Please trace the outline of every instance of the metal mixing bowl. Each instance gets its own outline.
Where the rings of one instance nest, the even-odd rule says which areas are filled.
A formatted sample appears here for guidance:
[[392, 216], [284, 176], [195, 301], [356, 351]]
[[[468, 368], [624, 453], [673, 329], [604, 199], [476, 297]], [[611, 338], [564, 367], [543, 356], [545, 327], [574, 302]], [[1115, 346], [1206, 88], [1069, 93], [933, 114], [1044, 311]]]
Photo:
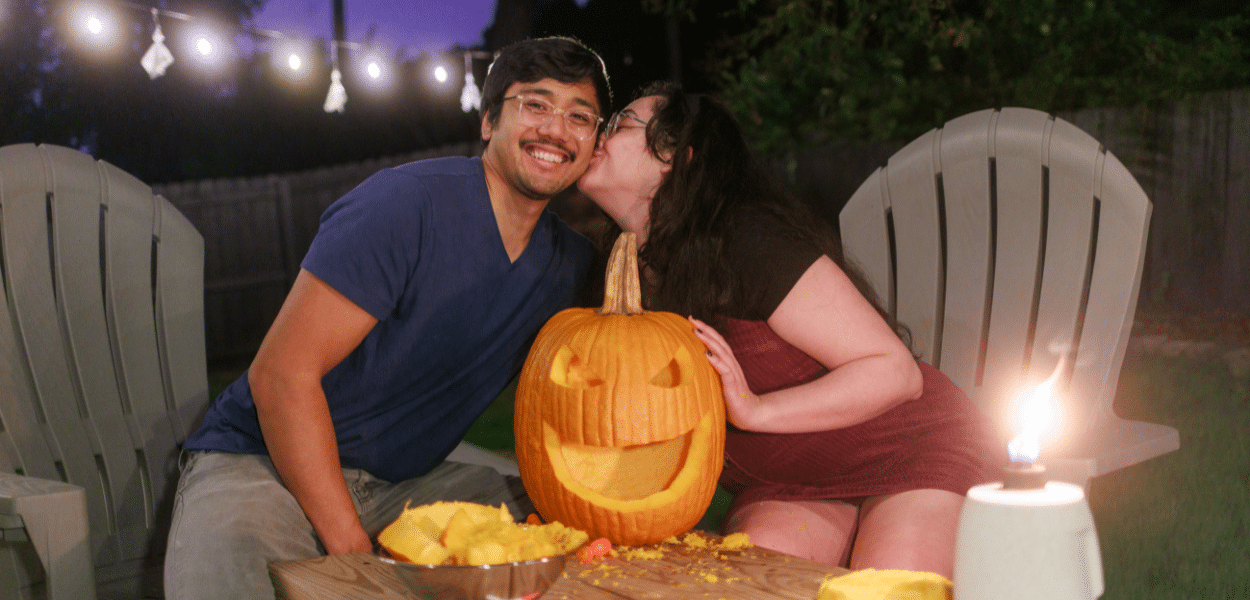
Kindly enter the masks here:
[[401, 579], [417, 597], [456, 600], [532, 600], [542, 595], [560, 576], [564, 569], [568, 554], [526, 561], [494, 565], [464, 566], [419, 565], [395, 560], [386, 556], [384, 551], [378, 555], [382, 561], [393, 566]]

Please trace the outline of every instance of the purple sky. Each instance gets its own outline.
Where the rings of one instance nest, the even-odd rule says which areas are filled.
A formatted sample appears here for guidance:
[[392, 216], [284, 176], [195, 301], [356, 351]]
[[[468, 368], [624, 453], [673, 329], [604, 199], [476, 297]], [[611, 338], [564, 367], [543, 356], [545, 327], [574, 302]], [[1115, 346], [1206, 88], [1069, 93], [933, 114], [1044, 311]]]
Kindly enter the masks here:
[[[447, 49], [457, 44], [470, 47], [482, 44], [482, 31], [493, 21], [496, 0], [344, 0], [344, 7], [347, 42], [362, 41], [370, 27], [376, 26], [375, 40], [391, 48], [405, 48], [408, 56]], [[258, 27], [285, 33], [325, 38], [333, 37], [332, 0], [267, 0], [263, 9], [254, 19], [253, 24]]]

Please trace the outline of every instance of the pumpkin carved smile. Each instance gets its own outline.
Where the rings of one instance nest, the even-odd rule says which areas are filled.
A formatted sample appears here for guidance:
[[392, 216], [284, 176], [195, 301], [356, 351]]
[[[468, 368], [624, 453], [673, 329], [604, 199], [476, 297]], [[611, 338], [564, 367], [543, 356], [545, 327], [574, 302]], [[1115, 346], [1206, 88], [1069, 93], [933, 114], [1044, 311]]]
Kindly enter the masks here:
[[543, 441], [554, 473], [572, 492], [588, 501], [600, 504], [614, 504], [625, 510], [656, 506], [676, 501], [693, 485], [703, 469], [702, 465], [692, 464], [688, 457], [705, 455], [713, 421], [709, 414], [696, 430], [671, 440], [621, 448], [590, 446], [562, 442], [551, 425], [544, 424]]
[[718, 374], [705, 358], [705, 350], [686, 318], [670, 313], [641, 310], [632, 234], [621, 234], [609, 268], [603, 309], [572, 308], [555, 315], [540, 331], [526, 361], [517, 390], [515, 416], [518, 464], [528, 493], [542, 516], [625, 545], [657, 542], [695, 526], [710, 502], [722, 464], [725, 427], [725, 413]]

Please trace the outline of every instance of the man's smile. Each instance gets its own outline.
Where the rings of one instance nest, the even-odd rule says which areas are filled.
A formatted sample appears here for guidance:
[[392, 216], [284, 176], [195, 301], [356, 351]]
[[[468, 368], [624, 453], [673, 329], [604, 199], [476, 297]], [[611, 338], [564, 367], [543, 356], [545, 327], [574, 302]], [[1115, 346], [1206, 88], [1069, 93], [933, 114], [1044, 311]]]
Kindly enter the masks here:
[[[523, 143], [524, 151], [530, 156], [542, 161], [557, 164], [575, 161], [575, 154], [562, 149], [554, 150], [549, 148], [550, 144]], [[545, 148], [540, 146], [549, 146]]]

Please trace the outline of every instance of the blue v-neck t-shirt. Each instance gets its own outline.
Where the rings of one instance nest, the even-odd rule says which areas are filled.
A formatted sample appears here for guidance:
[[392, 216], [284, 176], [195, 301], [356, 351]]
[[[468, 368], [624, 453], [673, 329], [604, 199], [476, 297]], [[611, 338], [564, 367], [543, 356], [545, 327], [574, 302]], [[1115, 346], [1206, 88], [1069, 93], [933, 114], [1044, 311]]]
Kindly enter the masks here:
[[[476, 419], [519, 371], [536, 333], [554, 313], [573, 305], [591, 258], [591, 244], [548, 210], [541, 216], [523, 253], [513, 262], [508, 258], [491, 206], [481, 159], [457, 157], [420, 161], [378, 172], [329, 207], [322, 216], [321, 226], [301, 266], [379, 320], [359, 346], [322, 378], [343, 466], [363, 469], [384, 480], [397, 481], [425, 474], [444, 459]], [[186, 448], [266, 454], [246, 373], [218, 396], [203, 424], [187, 441]]]

